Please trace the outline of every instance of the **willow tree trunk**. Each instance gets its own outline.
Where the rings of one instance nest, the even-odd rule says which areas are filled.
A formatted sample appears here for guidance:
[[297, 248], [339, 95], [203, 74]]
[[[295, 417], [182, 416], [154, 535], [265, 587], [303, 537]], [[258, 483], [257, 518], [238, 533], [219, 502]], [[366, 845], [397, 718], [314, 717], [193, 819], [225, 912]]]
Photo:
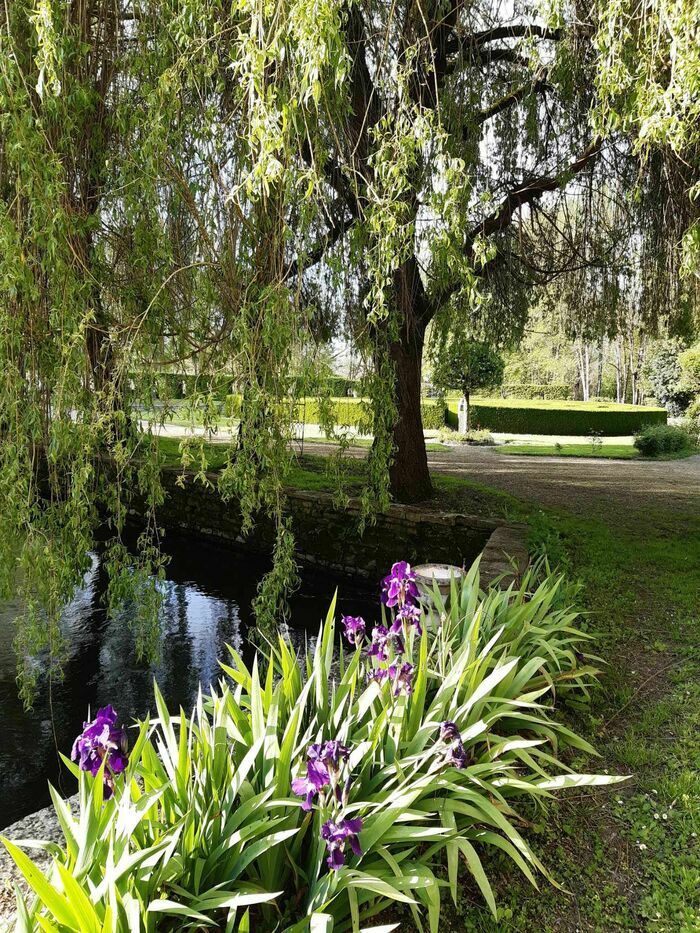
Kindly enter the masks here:
[[395, 371], [397, 418], [393, 431], [394, 457], [390, 470], [391, 493], [396, 500], [403, 502], [416, 502], [427, 498], [433, 493], [428, 465], [421, 411], [421, 382], [422, 360], [426, 326], [431, 316], [416, 259], [412, 257], [397, 270], [394, 279], [395, 295], [402, 321], [400, 339], [390, 344], [389, 355]]

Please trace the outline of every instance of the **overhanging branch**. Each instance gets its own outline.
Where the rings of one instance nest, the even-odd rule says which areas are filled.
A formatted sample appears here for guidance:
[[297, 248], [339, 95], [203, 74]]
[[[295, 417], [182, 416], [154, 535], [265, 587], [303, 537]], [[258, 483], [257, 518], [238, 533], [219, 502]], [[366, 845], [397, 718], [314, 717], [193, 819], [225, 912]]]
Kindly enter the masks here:
[[473, 243], [477, 236], [489, 236], [502, 231], [508, 226], [515, 212], [525, 205], [533, 202], [547, 192], [554, 191], [562, 187], [572, 178], [598, 157], [602, 147], [601, 141], [597, 139], [587, 147], [577, 159], [559, 173], [549, 176], [540, 176], [512, 191], [503, 200], [497, 210], [475, 226], [468, 236], [468, 243]]

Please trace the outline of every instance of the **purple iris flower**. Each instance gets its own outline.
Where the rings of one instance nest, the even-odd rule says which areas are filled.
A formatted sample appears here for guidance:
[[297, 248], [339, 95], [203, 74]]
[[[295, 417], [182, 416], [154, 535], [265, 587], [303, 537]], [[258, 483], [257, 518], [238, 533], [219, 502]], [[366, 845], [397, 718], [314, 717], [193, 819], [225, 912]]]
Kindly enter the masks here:
[[446, 760], [448, 764], [459, 769], [465, 769], [471, 760], [462, 743], [461, 735], [454, 722], [450, 721], [446, 721], [442, 723], [440, 731], [440, 737], [443, 742], [451, 745]]
[[412, 694], [412, 679], [414, 671], [414, 666], [406, 661], [393, 675], [394, 685], [394, 695], [398, 695], [402, 689], [408, 694]]
[[342, 621], [344, 628], [344, 633], [347, 640], [350, 644], [357, 647], [364, 639], [366, 632], [366, 623], [362, 617], [343, 616]]
[[[311, 758], [307, 762], [307, 774], [306, 778], [295, 778], [292, 782], [291, 787], [293, 793], [306, 798], [302, 806], [302, 810], [309, 811], [312, 809], [313, 798], [320, 790], [329, 785], [330, 781], [329, 771], [323, 761]], [[315, 746], [311, 746], [311, 750]]]
[[113, 776], [125, 771], [128, 761], [126, 729], [117, 726], [118, 714], [111, 705], [99, 709], [94, 720], [85, 722], [83, 732], [76, 738], [71, 751], [72, 760], [77, 761], [81, 770], [90, 772], [95, 777], [99, 771], [103, 761], [106, 761], [104, 784], [104, 799], [111, 797], [114, 789]]
[[441, 724], [440, 737], [443, 742], [461, 741], [461, 735], [454, 722], [450, 721], [446, 721]]
[[343, 764], [349, 757], [350, 749], [337, 740], [331, 740], [324, 743], [315, 743], [309, 746], [307, 753], [307, 773], [306, 778], [295, 778], [292, 782], [292, 790], [296, 795], [306, 797], [301, 809], [309, 812], [312, 808], [313, 798], [324, 788], [331, 784], [336, 785], [337, 777]]
[[345, 863], [344, 849], [347, 842], [356, 856], [362, 856], [362, 850], [359, 843], [358, 836], [362, 829], [363, 822], [361, 818], [342, 819], [336, 823], [330, 820], [323, 824], [320, 834], [326, 843], [329, 854], [326, 862], [332, 870], [339, 870]]
[[328, 769], [338, 771], [342, 765], [349, 757], [350, 753], [350, 749], [335, 739], [324, 743], [321, 754], [321, 759]]
[[415, 604], [406, 603], [398, 609], [395, 619], [391, 627], [391, 631], [402, 632], [404, 624], [415, 626], [418, 635], [422, 634], [422, 628], [420, 623], [421, 617], [421, 609]]
[[393, 564], [390, 573], [382, 580], [382, 602], [389, 607], [402, 606], [406, 603], [415, 601], [419, 595], [415, 574], [411, 569], [410, 564], [405, 561], [400, 561]]
[[368, 656], [377, 658], [380, 661], [386, 661], [389, 657], [386, 649], [387, 641], [389, 637], [389, 631], [386, 626], [379, 624], [374, 627], [372, 631], [372, 639], [371, 644], [368, 650]]
[[459, 769], [465, 769], [471, 760], [465, 749], [461, 741], [457, 741], [452, 746], [447, 761], [450, 765]]

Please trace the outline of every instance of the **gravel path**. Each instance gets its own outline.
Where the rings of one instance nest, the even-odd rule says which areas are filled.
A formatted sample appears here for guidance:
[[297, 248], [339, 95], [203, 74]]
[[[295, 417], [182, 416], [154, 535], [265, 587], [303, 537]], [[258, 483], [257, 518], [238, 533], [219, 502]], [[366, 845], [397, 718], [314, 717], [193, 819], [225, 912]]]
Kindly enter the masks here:
[[[574, 512], [583, 513], [593, 510], [599, 512], [622, 507], [638, 510], [647, 499], [651, 505], [674, 511], [683, 511], [700, 507], [700, 455], [678, 460], [657, 461], [616, 460], [591, 458], [518, 456], [501, 454], [495, 447], [457, 446], [427, 453], [431, 471], [461, 477], [502, 490], [522, 499], [553, 507], [563, 506]], [[315, 444], [306, 451], [323, 456], [338, 451], [333, 445]], [[357, 447], [348, 449], [348, 455], [365, 458], [368, 450]]]
[[431, 470], [459, 475], [500, 489], [521, 498], [555, 507], [564, 506], [571, 511], [581, 513], [594, 508], [598, 511], [613, 507], [629, 507], [636, 510], [648, 499], [650, 504], [676, 511], [683, 511], [698, 506], [700, 498], [700, 454], [685, 459], [656, 462], [583, 458], [540, 457], [504, 455], [493, 449], [472, 447], [451, 449], [444, 453], [428, 453]]

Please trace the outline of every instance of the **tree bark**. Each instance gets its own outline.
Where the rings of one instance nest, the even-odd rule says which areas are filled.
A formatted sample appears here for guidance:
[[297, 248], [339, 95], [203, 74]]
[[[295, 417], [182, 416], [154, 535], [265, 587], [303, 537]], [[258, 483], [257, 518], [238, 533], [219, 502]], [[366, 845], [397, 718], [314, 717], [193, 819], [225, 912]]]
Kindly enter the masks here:
[[389, 345], [389, 357], [394, 367], [397, 411], [397, 419], [393, 430], [394, 458], [390, 468], [390, 484], [392, 496], [400, 502], [414, 502], [428, 498], [433, 492], [428, 466], [421, 411], [421, 385], [422, 357], [427, 323], [432, 316], [415, 257], [411, 257], [396, 272], [394, 278], [394, 291], [401, 322], [399, 336]]
[[397, 419], [393, 430], [394, 458], [390, 468], [391, 491], [394, 498], [402, 502], [413, 502], [427, 499], [432, 493], [432, 485], [428, 467], [421, 412], [421, 375], [423, 335], [416, 335], [409, 341], [395, 341], [390, 345], [389, 354], [395, 369], [396, 389]]

